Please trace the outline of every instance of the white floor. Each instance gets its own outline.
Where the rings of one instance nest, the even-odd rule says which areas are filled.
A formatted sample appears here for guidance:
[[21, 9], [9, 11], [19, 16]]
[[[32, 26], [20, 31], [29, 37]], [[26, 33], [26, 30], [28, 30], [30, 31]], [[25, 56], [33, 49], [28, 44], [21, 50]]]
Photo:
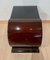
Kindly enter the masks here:
[[11, 53], [11, 48], [8, 43], [7, 32], [7, 30], [8, 26], [7, 28], [8, 23], [6, 22], [0, 22], [0, 60], [50, 60], [50, 23], [43, 23], [43, 39], [42, 44], [40, 48], [40, 53]]

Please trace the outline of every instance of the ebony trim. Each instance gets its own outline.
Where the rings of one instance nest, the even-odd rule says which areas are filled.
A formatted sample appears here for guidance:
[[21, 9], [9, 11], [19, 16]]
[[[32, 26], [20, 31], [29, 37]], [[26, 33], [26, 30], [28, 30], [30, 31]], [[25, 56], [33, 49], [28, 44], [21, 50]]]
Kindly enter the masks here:
[[12, 51], [10, 52], [15, 53], [39, 53], [39, 48], [37, 47], [12, 47]]

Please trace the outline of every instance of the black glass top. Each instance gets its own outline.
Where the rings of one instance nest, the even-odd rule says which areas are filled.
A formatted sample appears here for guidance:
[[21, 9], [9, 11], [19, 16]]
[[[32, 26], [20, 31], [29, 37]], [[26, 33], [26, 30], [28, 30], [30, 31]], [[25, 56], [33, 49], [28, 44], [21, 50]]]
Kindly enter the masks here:
[[14, 6], [12, 12], [10, 19], [40, 19], [38, 12], [37, 6]]

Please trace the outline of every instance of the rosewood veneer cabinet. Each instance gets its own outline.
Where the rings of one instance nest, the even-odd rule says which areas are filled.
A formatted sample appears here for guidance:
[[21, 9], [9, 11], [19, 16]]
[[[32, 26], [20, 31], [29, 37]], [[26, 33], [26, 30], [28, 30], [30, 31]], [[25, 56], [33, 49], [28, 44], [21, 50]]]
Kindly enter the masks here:
[[12, 52], [15, 53], [19, 53], [26, 52], [24, 53], [30, 52], [28, 53], [32, 52], [36, 52], [35, 53], [39, 52], [39, 47], [41, 46], [42, 40], [42, 22], [40, 18], [38, 13], [38, 9], [37, 6], [14, 6], [12, 12], [11, 16], [8, 22], [8, 40], [9, 44], [12, 48]]

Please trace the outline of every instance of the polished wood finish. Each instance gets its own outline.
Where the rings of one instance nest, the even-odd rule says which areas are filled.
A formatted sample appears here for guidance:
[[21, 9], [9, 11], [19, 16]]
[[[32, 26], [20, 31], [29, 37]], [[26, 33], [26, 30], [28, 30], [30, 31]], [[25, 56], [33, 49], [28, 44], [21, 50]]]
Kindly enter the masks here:
[[[42, 23], [38, 13], [38, 9], [37, 9], [37, 6], [15, 6], [13, 7], [12, 13], [8, 23], [8, 41], [9, 41], [9, 43], [12, 47], [14, 47], [14, 48], [12, 48], [12, 51], [14, 51], [14, 49], [15, 49], [16, 52], [19, 47], [19, 51], [22, 51], [24, 49], [25, 52], [26, 50], [30, 52], [29, 48], [31, 48], [31, 52], [33, 47], [35, 47], [34, 49], [34, 51], [38, 51], [39, 49], [38, 48], [41, 45], [41, 42], [42, 42]], [[28, 47], [26, 49], [24, 49], [25, 47]], [[21, 47], [21, 50], [20, 50]], [[17, 47], [15, 48], [15, 47]], [[37, 47], [37, 49], [36, 48]], [[18, 47], [18, 48], [17, 48]], [[22, 47], [23, 47], [23, 48]]]
[[25, 19], [27, 20], [9, 20], [8, 25], [8, 36], [9, 44], [12, 46], [40, 46], [42, 41], [42, 24], [41, 20], [37, 20], [29, 19], [31, 20]]

